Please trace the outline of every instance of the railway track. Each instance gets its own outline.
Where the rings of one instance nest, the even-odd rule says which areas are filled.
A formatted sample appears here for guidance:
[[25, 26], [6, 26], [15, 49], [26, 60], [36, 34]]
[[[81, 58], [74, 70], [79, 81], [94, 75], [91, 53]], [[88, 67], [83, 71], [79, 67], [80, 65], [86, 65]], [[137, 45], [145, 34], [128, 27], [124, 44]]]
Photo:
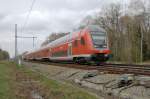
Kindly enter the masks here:
[[49, 62], [43, 61], [45, 62], [41, 61], [40, 62], [38, 61], [29, 61], [32, 62], [42, 64], [51, 65], [64, 67], [73, 68], [79, 69], [90, 70], [97, 70], [101, 72], [107, 73], [118, 74], [129, 74], [142, 75], [146, 75], [150, 76], [150, 65], [138, 65], [134, 64], [136, 65], [132, 64], [108, 64], [110, 63], [106, 64], [102, 64], [98, 66], [90, 65], [83, 65], [68, 63], [59, 63]]

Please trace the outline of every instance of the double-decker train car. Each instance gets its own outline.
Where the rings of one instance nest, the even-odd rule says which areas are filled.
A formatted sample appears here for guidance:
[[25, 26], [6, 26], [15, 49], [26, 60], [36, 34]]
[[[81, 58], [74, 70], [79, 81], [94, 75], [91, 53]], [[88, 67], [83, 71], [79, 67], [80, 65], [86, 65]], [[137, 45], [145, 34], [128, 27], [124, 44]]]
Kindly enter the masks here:
[[87, 26], [87, 27], [77, 32], [74, 32], [69, 34], [54, 41], [53, 41], [47, 45], [46, 46], [34, 51], [28, 53], [23, 56], [24, 59], [29, 60], [42, 60], [46, 59], [52, 61], [73, 61], [77, 63], [94, 62], [99, 63], [107, 61], [109, 58], [110, 51], [108, 45], [108, 43], [107, 34], [105, 30], [95, 25], [90, 25], [92, 26]]

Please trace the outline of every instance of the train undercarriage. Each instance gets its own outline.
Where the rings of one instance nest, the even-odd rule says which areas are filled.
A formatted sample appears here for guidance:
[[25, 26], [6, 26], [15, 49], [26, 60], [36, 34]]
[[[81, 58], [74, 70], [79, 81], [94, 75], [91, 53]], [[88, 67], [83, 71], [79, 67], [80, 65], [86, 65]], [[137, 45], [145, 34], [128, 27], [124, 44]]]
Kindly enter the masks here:
[[74, 57], [73, 60], [74, 63], [83, 64], [89, 64], [93, 63], [100, 64], [105, 62], [109, 59], [109, 55], [105, 54], [94, 54], [89, 57]]
[[[109, 55], [105, 54], [91, 54], [93, 55], [83, 56], [82, 55], [80, 56], [72, 57], [72, 58], [64, 60], [60, 59], [58, 58], [60, 57], [54, 58], [56, 59], [52, 58], [54, 59], [50, 58], [38, 58], [40, 59], [33, 58], [29, 60], [36, 61], [42, 61], [57, 62], [71, 62], [77, 64], [97, 64], [98, 65], [104, 63], [109, 59]], [[28, 59], [23, 59], [26, 60]]]

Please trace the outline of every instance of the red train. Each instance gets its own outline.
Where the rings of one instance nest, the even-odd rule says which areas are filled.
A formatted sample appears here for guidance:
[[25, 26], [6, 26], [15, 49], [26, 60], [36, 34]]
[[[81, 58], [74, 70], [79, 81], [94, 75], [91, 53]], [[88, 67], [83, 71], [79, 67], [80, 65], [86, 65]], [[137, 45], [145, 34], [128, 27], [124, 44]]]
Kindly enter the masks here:
[[109, 58], [110, 51], [108, 45], [108, 43], [107, 34], [105, 30], [95, 25], [90, 25], [92, 26], [87, 26], [87, 27], [77, 32], [74, 32], [69, 34], [54, 41], [53, 41], [46, 46], [34, 51], [28, 53], [23, 56], [24, 59], [29, 60], [42, 60], [46, 59], [52, 61], [73, 61], [77, 63], [94, 62], [99, 63], [107, 61]]

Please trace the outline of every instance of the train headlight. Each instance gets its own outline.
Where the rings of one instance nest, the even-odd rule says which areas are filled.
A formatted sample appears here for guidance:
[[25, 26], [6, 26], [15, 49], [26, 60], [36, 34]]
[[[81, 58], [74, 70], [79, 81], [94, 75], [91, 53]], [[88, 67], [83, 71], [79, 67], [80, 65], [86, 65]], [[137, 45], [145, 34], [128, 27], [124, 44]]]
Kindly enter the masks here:
[[103, 45], [94, 45], [95, 48], [107, 48], [107, 45], [105, 44]]
[[103, 45], [103, 48], [106, 48], [107, 46], [108, 45]]
[[103, 55], [106, 57], [108, 57], [108, 54]]
[[95, 45], [93, 46], [96, 48], [99, 46]]

